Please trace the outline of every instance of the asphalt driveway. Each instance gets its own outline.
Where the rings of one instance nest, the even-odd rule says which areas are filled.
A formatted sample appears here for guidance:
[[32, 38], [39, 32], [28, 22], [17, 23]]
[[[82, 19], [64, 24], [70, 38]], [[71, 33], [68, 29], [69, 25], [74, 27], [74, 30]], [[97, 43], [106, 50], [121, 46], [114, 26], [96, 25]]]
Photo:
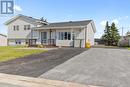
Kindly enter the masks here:
[[52, 69], [40, 76], [40, 78], [45, 78], [50, 79], [67, 81], [76, 82], [89, 85], [94, 85], [108, 87], [130, 87], [130, 50], [122, 49], [115, 49], [97, 48], [93, 48], [86, 51], [74, 57], [62, 64]]
[[49, 50], [51, 51], [41, 53], [41, 54], [26, 56], [27, 57], [20, 58], [13, 60], [5, 62], [0, 63], [0, 73], [12, 74], [16, 75], [20, 75], [33, 77], [37, 77], [41, 75], [51, 69], [57, 66], [58, 65], [63, 63], [73, 57], [81, 53], [87, 49], [81, 48], [60, 48], [62, 49]]

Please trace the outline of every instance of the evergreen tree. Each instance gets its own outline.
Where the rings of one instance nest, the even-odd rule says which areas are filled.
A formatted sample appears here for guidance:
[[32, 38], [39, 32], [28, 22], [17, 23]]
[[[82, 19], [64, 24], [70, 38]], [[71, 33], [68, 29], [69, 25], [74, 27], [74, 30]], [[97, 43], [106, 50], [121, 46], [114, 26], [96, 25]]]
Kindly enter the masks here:
[[111, 25], [111, 45], [117, 45], [120, 38], [119, 32], [115, 25], [114, 21]]
[[110, 45], [111, 37], [111, 33], [109, 23], [107, 20], [106, 25], [104, 32], [104, 35], [102, 36], [103, 42], [104, 40], [106, 45]]
[[102, 39], [105, 43], [105, 45], [112, 45], [110, 46], [114, 45], [117, 45], [120, 38], [118, 30], [115, 25], [115, 23], [112, 23], [110, 27], [109, 24], [109, 22], [107, 20], [106, 25], [104, 32], [104, 36], [103, 34]]

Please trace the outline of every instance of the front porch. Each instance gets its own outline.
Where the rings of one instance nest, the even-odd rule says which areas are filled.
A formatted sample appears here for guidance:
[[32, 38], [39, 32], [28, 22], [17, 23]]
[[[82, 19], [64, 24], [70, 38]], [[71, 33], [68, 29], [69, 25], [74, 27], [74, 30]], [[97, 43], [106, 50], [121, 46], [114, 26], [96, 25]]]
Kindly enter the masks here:
[[56, 47], [56, 43], [55, 45], [56, 40], [55, 39], [51, 39], [43, 40], [39, 43], [41, 44], [37, 44], [37, 39], [29, 39], [29, 44], [27, 44], [31, 47], [36, 47], [38, 45], [42, 45], [46, 47]]
[[[46, 46], [57, 46], [72, 47], [84, 47], [85, 45], [85, 35], [84, 31], [85, 32], [84, 28], [79, 28], [80, 27], [76, 28], [62, 28], [58, 29], [60, 28], [46, 29], [42, 29], [44, 28], [34, 30], [33, 33], [33, 38], [36, 38], [36, 40], [31, 39], [35, 42], [32, 42], [36, 45], [38, 44]], [[36, 34], [37, 31], [37, 35]], [[35, 37], [37, 36], [37, 38]]]

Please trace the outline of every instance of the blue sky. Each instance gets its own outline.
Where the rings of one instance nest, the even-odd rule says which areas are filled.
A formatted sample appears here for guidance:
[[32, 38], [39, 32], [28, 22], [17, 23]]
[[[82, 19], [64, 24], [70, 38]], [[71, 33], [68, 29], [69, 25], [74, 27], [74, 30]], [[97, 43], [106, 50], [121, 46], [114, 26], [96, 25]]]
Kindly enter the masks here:
[[[104, 29], [104, 25], [106, 21], [113, 22], [115, 22], [116, 23], [118, 28], [123, 27], [121, 26], [125, 27], [124, 30], [124, 35], [129, 29], [130, 31], [130, 15], [129, 17], [130, 11], [130, 0], [15, 0], [15, 9], [16, 13], [14, 15], [8, 16], [0, 16], [0, 33], [7, 34], [7, 30], [3, 23], [11, 17], [17, 14], [22, 14], [38, 18], [43, 17], [47, 19], [49, 23], [50, 22], [69, 21], [74, 21], [91, 19], [94, 20], [97, 31], [95, 35], [96, 38], [100, 38], [103, 33]], [[121, 30], [122, 29], [118, 30], [121, 31]]]

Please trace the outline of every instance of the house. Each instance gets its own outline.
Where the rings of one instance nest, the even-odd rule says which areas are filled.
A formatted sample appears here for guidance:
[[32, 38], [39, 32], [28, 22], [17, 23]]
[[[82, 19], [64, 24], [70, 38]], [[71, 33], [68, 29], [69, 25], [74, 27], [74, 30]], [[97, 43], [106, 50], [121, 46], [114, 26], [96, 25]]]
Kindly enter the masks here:
[[95, 45], [105, 45], [105, 41], [101, 40], [103, 39], [95, 38]]
[[0, 46], [7, 46], [7, 36], [2, 34], [0, 34]]
[[129, 30], [126, 34], [126, 36], [122, 36], [119, 41], [118, 44], [120, 46], [126, 46], [126, 47], [130, 46], [130, 33]]
[[32, 45], [37, 44], [49, 45], [62, 46], [68, 46], [81, 47], [85, 47], [86, 42], [90, 41], [91, 45], [94, 45], [94, 34], [96, 31], [95, 25], [93, 20], [74, 21], [64, 22], [50, 23], [43, 19], [37, 19], [32, 17], [26, 16], [20, 14], [12, 18], [5, 23], [6, 26], [7, 24], [8, 30], [8, 45], [23, 45], [28, 44]]

